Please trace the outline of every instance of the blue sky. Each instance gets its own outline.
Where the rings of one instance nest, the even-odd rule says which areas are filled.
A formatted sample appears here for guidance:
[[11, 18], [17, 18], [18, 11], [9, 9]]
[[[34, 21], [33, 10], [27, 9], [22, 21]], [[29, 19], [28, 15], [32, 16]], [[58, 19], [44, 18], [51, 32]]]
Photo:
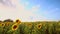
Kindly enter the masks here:
[[[41, 15], [47, 18], [47, 19], [60, 20], [60, 15], [59, 17], [60, 13], [60, 0], [25, 0], [27, 1], [22, 0], [22, 3], [26, 2], [26, 1], [29, 2], [28, 8], [32, 7], [31, 6], [32, 4], [32, 6], [36, 5], [40, 5], [40, 7], [38, 11], [36, 13], [37, 15]], [[23, 1], [24, 1], [25, 2], [23, 2]]]
[[[6, 1], [2, 0], [3, 2], [0, 1], [0, 11], [1, 19], [0, 17], [1, 21], [3, 19], [8, 19], [9, 18], [14, 20], [18, 18], [22, 20], [23, 21], [37, 21], [44, 20], [42, 21], [47, 20], [60, 20], [60, 0], [11, 0], [7, 1], [7, 0]], [[3, 16], [3, 14], [4, 14], [4, 15]]]

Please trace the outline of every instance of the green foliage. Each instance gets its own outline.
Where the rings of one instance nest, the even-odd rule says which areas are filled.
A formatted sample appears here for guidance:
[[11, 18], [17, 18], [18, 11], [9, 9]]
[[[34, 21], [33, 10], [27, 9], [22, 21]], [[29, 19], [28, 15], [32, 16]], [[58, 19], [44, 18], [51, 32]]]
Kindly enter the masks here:
[[[12, 23], [10, 22], [10, 24], [8, 26], [5, 25], [4, 27], [0, 24], [0, 34], [60, 34], [60, 22], [24, 22], [17, 26], [19, 26], [17, 30], [15, 30], [14, 31], [12, 29], [12, 25], [16, 23]], [[5, 24], [5, 23], [4, 24]], [[39, 25], [40, 24], [40, 25]]]

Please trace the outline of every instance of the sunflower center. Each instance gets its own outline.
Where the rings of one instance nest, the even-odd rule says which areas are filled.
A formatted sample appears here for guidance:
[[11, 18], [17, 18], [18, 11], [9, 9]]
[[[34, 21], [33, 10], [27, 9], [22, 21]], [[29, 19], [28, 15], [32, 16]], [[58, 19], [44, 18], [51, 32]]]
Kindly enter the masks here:
[[40, 27], [42, 25], [37, 26]]
[[19, 20], [16, 20], [16, 22], [19, 22]]
[[14, 25], [13, 29], [16, 29], [17, 27], [18, 26]]
[[2, 26], [4, 25], [3, 23]]

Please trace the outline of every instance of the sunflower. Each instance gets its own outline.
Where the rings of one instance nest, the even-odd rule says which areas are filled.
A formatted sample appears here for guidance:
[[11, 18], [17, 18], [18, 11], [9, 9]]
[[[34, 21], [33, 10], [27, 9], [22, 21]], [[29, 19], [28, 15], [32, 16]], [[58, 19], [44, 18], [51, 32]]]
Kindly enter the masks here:
[[26, 23], [26, 26], [30, 28], [32, 27], [32, 23]]
[[18, 18], [16, 21], [17, 24], [21, 24], [21, 22]]
[[4, 23], [0, 23], [0, 26], [3, 27], [6, 25]]
[[60, 23], [57, 24], [60, 25]]
[[36, 26], [38, 27], [36, 28], [41, 29], [42, 25], [41, 23]]
[[2, 23], [2, 27], [6, 26], [4, 25], [6, 24]]
[[10, 22], [6, 22], [5, 25], [5, 26], [9, 26], [10, 24]]
[[32, 24], [33, 23], [28, 23], [28, 26], [31, 26]]
[[28, 23], [27, 25], [30, 29], [32, 27], [32, 23]]
[[17, 24], [13, 24], [12, 27], [12, 29], [13, 31], [18, 29], [18, 25]]
[[0, 26], [2, 26], [2, 23], [0, 23]]

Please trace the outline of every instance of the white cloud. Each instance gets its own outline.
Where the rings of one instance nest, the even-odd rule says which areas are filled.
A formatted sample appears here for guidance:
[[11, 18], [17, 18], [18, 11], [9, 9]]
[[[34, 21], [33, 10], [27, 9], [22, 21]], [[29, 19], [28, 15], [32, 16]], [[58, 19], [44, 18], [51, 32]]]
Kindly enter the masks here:
[[[23, 21], [30, 21], [39, 20], [41, 20], [37, 17], [34, 16], [38, 16], [32, 12], [39, 10], [38, 9], [40, 8], [40, 5], [33, 6], [31, 9], [27, 10], [25, 9], [25, 5], [20, 4], [19, 0], [10, 0], [8, 1], [12, 3], [13, 6], [9, 6], [7, 5], [11, 5], [11, 4], [5, 5], [0, 2], [0, 16], [1, 18], [0, 19], [2, 20], [11, 18], [10, 19], [16, 20], [14, 19], [19, 18]], [[26, 2], [26, 6], [27, 5], [30, 3]], [[31, 15], [33, 18], [32, 20], [30, 17]], [[6, 0], [4, 0], [4, 1], [5, 1]], [[15, 6], [15, 7], [14, 8], [14, 6]], [[36, 18], [37, 18], [37, 19], [36, 20]]]
[[32, 11], [37, 11], [40, 7], [40, 5], [37, 5], [32, 7]]
[[13, 7], [11, 6], [15, 7], [13, 3], [12, 4], [11, 0], [0, 0], [0, 3], [3, 5]]
[[27, 6], [29, 5], [29, 2], [25, 2], [24, 5]]

